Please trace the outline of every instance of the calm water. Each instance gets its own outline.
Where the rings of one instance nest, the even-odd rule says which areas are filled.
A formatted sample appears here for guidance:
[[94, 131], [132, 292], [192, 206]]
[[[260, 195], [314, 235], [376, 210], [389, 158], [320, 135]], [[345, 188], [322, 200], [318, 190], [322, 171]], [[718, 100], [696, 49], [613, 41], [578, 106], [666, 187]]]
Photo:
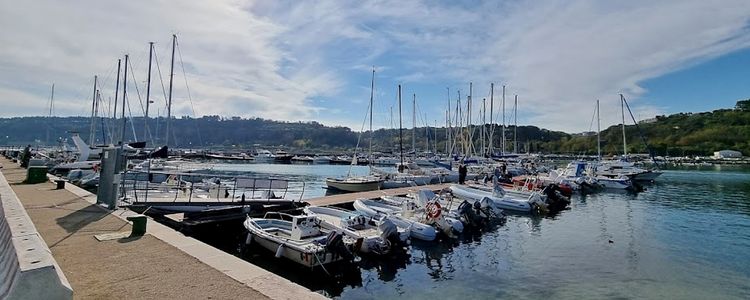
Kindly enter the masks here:
[[[574, 197], [571, 208], [553, 217], [541, 218], [522, 216], [511, 216], [506, 224], [478, 234], [440, 243], [415, 243], [406, 258], [383, 261], [363, 261], [360, 267], [339, 266], [328, 271], [339, 275], [329, 276], [320, 270], [312, 271], [275, 259], [270, 252], [251, 247], [243, 257], [313, 290], [318, 290], [343, 299], [399, 298], [420, 299], [487, 299], [521, 297], [526, 298], [653, 298], [706, 299], [750, 299], [750, 173], [741, 171], [690, 171], [676, 170], [667, 172], [641, 193], [603, 193]], [[291, 175], [308, 181], [305, 198], [325, 194], [324, 177], [346, 174], [349, 166], [277, 165], [242, 165], [216, 164], [213, 168], [228, 171]], [[366, 167], [355, 168], [353, 172], [366, 173]], [[235, 251], [231, 247], [225, 246], [227, 251]]]

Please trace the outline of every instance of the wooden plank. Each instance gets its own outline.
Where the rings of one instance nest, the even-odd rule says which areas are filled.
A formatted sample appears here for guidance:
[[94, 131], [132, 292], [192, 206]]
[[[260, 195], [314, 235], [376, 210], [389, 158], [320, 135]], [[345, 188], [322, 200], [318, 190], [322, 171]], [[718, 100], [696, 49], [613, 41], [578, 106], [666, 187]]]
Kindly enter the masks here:
[[413, 191], [415, 192], [422, 189], [429, 189], [435, 191], [441, 190], [450, 186], [451, 184], [448, 183], [444, 184], [440, 184], [420, 186], [391, 189], [362, 192], [340, 194], [308, 199], [304, 201], [308, 202], [312, 206], [324, 206], [354, 202], [354, 200], [363, 198], [370, 199], [378, 198], [382, 196], [396, 196], [405, 195]]

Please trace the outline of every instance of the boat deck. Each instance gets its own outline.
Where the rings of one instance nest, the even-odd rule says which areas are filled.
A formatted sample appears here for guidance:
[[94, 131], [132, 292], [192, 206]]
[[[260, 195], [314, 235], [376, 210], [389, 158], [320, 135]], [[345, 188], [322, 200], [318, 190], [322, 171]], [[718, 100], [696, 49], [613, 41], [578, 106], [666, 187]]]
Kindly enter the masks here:
[[442, 184], [438, 184], [391, 189], [369, 191], [365, 192], [349, 193], [326, 196], [304, 200], [312, 206], [324, 206], [349, 203], [362, 198], [369, 199], [373, 199], [385, 196], [398, 196], [405, 195], [412, 191], [416, 192], [421, 189], [429, 189], [434, 191], [438, 191], [448, 187], [452, 184], [450, 183], [446, 183]]

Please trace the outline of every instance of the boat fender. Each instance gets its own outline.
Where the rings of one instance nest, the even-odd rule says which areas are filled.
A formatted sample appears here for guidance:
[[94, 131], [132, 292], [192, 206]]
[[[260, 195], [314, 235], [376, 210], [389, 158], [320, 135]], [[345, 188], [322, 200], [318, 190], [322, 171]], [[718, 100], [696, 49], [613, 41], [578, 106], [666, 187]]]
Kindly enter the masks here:
[[426, 207], [427, 217], [430, 219], [436, 219], [440, 216], [442, 211], [440, 203], [436, 201], [432, 201], [427, 203]]
[[282, 256], [284, 248], [284, 245], [282, 244], [280, 244], [276, 251], [275, 256], [276, 258], [280, 258]]

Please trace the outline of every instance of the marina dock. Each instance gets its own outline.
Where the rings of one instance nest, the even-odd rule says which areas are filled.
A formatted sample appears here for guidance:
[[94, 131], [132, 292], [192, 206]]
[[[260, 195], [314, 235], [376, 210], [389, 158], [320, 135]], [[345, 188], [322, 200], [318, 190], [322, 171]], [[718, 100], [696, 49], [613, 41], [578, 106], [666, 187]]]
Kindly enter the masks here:
[[205, 244], [149, 219], [146, 235], [99, 241], [94, 236], [104, 234], [114, 234], [131, 231], [131, 225], [125, 218], [136, 214], [131, 211], [120, 209], [113, 211], [106, 210], [95, 204], [96, 195], [69, 184], [59, 190], [50, 182], [35, 184], [23, 184], [27, 171], [9, 160], [1, 158], [0, 189], [5, 189], [3, 195], [13, 194], [17, 196], [37, 230], [73, 289], [73, 298], [161, 298], [194, 299], [201, 298], [238, 299], [315, 299], [324, 297], [241, 259]]
[[353, 202], [357, 199], [372, 199], [384, 196], [396, 196], [405, 195], [413, 191], [415, 192], [422, 189], [429, 189], [433, 191], [438, 191], [448, 187], [452, 184], [448, 183], [441, 184], [437, 184], [390, 189], [372, 191], [331, 195], [304, 200], [313, 206], [324, 206], [341, 204]]

